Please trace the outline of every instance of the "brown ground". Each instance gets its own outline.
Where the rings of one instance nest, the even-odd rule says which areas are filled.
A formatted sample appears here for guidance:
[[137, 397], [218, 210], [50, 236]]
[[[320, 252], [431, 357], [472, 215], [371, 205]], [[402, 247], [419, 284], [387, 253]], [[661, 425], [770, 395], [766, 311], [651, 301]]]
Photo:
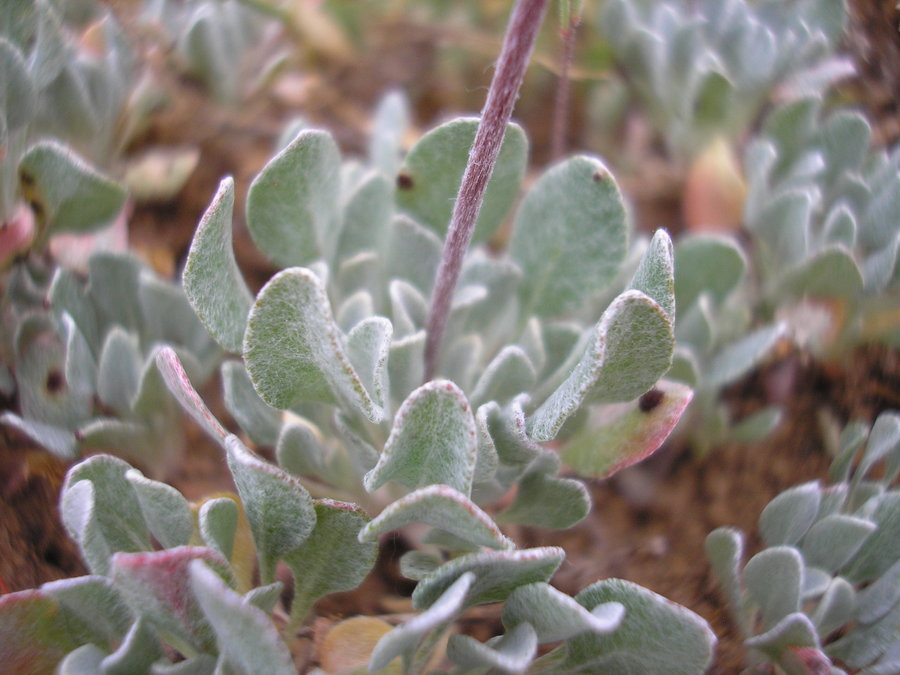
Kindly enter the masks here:
[[[737, 412], [752, 411], [766, 404], [772, 381], [789, 379], [786, 421], [771, 439], [754, 445], [726, 445], [700, 459], [678, 443], [610, 482], [591, 484], [595, 508], [584, 522], [564, 533], [517, 528], [508, 532], [520, 546], [563, 545], [569, 557], [553, 582], [571, 593], [600, 578], [614, 576], [633, 580], [694, 610], [708, 620], [721, 640], [713, 673], [739, 672], [743, 651], [710, 576], [703, 550], [704, 537], [717, 526], [733, 525], [749, 533], [749, 553], [759, 546], [754, 527], [760, 510], [776, 494], [795, 483], [822, 478], [830, 461], [822, 449], [819, 412], [826, 409], [840, 424], [852, 419], [872, 420], [882, 410], [900, 407], [900, 357], [896, 351], [870, 346], [856, 351], [840, 363], [818, 364], [800, 354], [789, 354], [729, 390], [729, 399]], [[132, 243], [161, 269], [176, 269], [185, 254], [193, 229], [222, 175], [235, 175], [239, 198], [268, 156], [283, 119], [299, 107], [307, 117], [334, 130], [342, 147], [354, 153], [364, 147], [366, 115], [379, 93], [392, 83], [409, 89], [424, 127], [443, 109], [478, 110], [483, 94], [490, 43], [464, 67], [484, 80], [461, 91], [446, 91], [433, 84], [442, 32], [434, 27], [393, 27], [375, 35], [367, 46], [375, 55], [366, 59], [372, 70], [325, 63], [287, 90], [255, 101], [234, 112], [212, 108], [195, 85], [175, 81], [179, 93], [141, 141], [143, 145], [192, 143], [199, 146], [204, 159], [175, 204], [138, 208], [133, 223]], [[0, 427], [0, 593], [33, 587], [46, 581], [83, 573], [83, 566], [59, 523], [55, 505], [65, 467], [6, 427]], [[897, 98], [900, 49], [894, 0], [859, 2], [854, 5], [854, 32], [849, 43], [863, 75], [847, 89], [869, 106], [881, 142], [898, 138]], [[335, 618], [357, 614], [390, 614], [406, 611], [412, 585], [397, 573], [397, 559], [406, 547], [401, 537], [387, 541], [375, 571], [357, 591], [332, 596], [319, 603], [317, 630]], [[229, 484], [219, 451], [192, 426], [190, 449], [171, 482], [194, 500]], [[545, 156], [549, 115], [534, 102], [546, 100], [552, 80], [544, 70], [534, 88], [523, 96], [518, 113], [536, 145], [536, 157]], [[235, 205], [238, 256], [254, 287], [264, 282], [271, 270], [252, 247], [240, 220], [242, 204]], [[481, 608], [462, 623], [462, 629], [483, 639], [497, 628], [497, 609]], [[311, 649], [313, 628], [297, 648], [301, 662]], [[569, 137], [583, 137], [577, 121]], [[388, 36], [405, 35], [401, 45]], [[671, 202], [660, 211], [673, 214]], [[206, 398], [217, 396], [213, 384]]]

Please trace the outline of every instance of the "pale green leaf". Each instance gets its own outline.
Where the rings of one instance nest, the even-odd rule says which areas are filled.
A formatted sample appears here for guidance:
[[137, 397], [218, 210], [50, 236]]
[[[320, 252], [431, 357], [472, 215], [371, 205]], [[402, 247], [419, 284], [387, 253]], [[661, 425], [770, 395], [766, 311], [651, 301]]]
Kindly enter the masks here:
[[431, 230], [419, 224], [405, 215], [398, 215], [393, 220], [390, 226], [388, 243], [385, 252], [385, 273], [391, 280], [398, 279], [406, 281], [424, 295], [430, 294], [435, 278], [443, 246], [441, 239]]
[[102, 403], [114, 410], [121, 416], [127, 415], [138, 390], [143, 364], [137, 337], [130, 334], [118, 327], [114, 327], [107, 335], [100, 355], [97, 376], [97, 393]]
[[391, 91], [381, 98], [373, 114], [372, 132], [369, 140], [368, 153], [370, 163], [377, 168], [386, 176], [391, 178], [395, 176], [400, 165], [404, 136], [409, 125], [409, 104], [404, 94], [400, 91]]
[[[460, 183], [479, 122], [477, 118], [458, 118], [441, 125], [422, 136], [410, 150], [397, 177], [396, 201], [398, 208], [408, 213], [418, 222], [434, 231], [442, 240], [445, 236]], [[483, 242], [489, 239], [501, 224], [515, 199], [526, 168], [528, 148], [526, 136], [519, 126], [511, 123], [507, 127], [504, 139], [485, 194], [473, 235], [473, 243]]]
[[447, 646], [447, 657], [457, 665], [474, 671], [483, 668], [495, 669], [504, 673], [524, 673], [537, 652], [537, 641], [534, 630], [528, 623], [521, 623], [500, 638], [490, 640], [486, 645], [467, 635], [452, 635]]
[[787, 546], [776, 546], [764, 550], [750, 559], [744, 569], [744, 581], [749, 594], [760, 610], [764, 627], [767, 630], [792, 613], [799, 611], [804, 572], [803, 560], [797, 549]]
[[281, 414], [262, 400], [256, 392], [243, 364], [238, 361], [226, 361], [221, 368], [224, 403], [229, 412], [241, 428], [255, 444], [266, 446], [275, 446], [282, 428]]
[[226, 559], [231, 560], [239, 516], [239, 508], [234, 499], [226, 497], [211, 498], [204, 502], [198, 513], [198, 527], [201, 537], [206, 545], [220, 554]]
[[630, 283], [629, 288], [641, 291], [659, 304], [669, 317], [670, 321], [675, 322], [676, 303], [674, 279], [674, 255], [672, 241], [665, 230], [657, 230], [643, 255]]
[[410, 394], [397, 411], [391, 432], [376, 466], [365, 476], [364, 485], [370, 493], [391, 479], [414, 489], [435, 483], [447, 485], [468, 496], [471, 490], [477, 456], [477, 440], [473, 412], [463, 392], [453, 383], [445, 380], [427, 382]]
[[598, 159], [578, 155], [552, 168], [540, 178], [527, 193], [518, 211], [509, 250], [512, 260], [521, 268], [523, 275], [519, 291], [525, 315], [558, 316], [577, 310], [590, 295], [601, 289], [614, 278], [625, 256], [627, 235], [626, 213], [619, 189], [611, 174]]
[[867, 539], [877, 528], [876, 524], [863, 518], [842, 514], [832, 514], [817, 521], [803, 537], [801, 549], [806, 564], [834, 573], [850, 560], [859, 550]]
[[534, 385], [537, 377], [534, 367], [522, 348], [517, 346], [508, 346], [503, 348], [485, 368], [481, 376], [477, 381], [470, 397], [474, 406], [489, 401], [495, 401], [502, 405], [521, 393], [528, 392]]
[[743, 278], [747, 265], [745, 257], [737, 242], [726, 238], [707, 235], [695, 235], [680, 238], [675, 249], [675, 292], [677, 307], [684, 313], [702, 293], [708, 293], [716, 303], [722, 302], [737, 286]]
[[273, 263], [282, 267], [308, 265], [323, 256], [326, 237], [331, 236], [337, 220], [340, 153], [332, 137], [326, 132], [315, 130], [304, 130], [299, 133], [289, 145], [271, 160], [254, 180], [247, 195], [247, 226], [254, 241]]
[[585, 518], [590, 510], [591, 500], [585, 485], [577, 480], [557, 477], [541, 471], [534, 471], [526, 474], [518, 483], [515, 499], [511, 505], [496, 517], [500, 523], [519, 523], [533, 527], [541, 527], [561, 530], [570, 528]]
[[774, 347], [780, 338], [784, 335], [785, 327], [780, 324], [766, 326], [744, 336], [726, 346], [718, 352], [708, 367], [702, 385], [709, 388], [717, 388], [735, 381], [761, 362]]
[[209, 207], [202, 217], [192, 241], [182, 276], [184, 292], [200, 320], [222, 347], [233, 353], [240, 353], [247, 318], [252, 302], [252, 296], [237, 265], [232, 246], [232, 218], [234, 199], [234, 181], [229, 177], [222, 181]]
[[783, 492], [770, 501], [759, 516], [759, 529], [764, 542], [769, 546], [796, 544], [807, 532], [817, 518], [822, 496], [822, 489], [819, 483], [814, 481], [793, 487]]
[[598, 634], [608, 633], [615, 630], [623, 620], [624, 608], [621, 604], [614, 603], [614, 607], [604, 606], [604, 611], [598, 616], [571, 597], [554, 588], [548, 584], [540, 582], [519, 587], [505, 601], [502, 613], [503, 624], [508, 629], [526, 623], [531, 625], [536, 633], [538, 643], [542, 644], [566, 640], [586, 632]]
[[130, 469], [124, 474], [137, 496], [148, 530], [165, 549], [188, 544], [193, 532], [193, 519], [188, 502], [176, 489], [166, 484], [146, 478], [143, 474], [135, 469]]

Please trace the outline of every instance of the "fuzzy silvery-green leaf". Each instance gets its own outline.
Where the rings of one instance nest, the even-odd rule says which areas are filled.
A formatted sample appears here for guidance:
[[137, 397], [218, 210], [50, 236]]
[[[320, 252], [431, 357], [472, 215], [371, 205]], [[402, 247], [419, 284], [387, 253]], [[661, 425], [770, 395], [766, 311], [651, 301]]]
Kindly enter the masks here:
[[828, 635], [850, 621], [853, 617], [857, 602], [856, 592], [848, 582], [840, 577], [835, 577], [831, 582], [828, 587], [811, 617], [819, 635]]
[[57, 675], [93, 675], [96, 673], [102, 673], [102, 662], [107, 657], [107, 653], [93, 644], [84, 644], [73, 651], [69, 652], [62, 661], [61, 660], [53, 672]]
[[688, 675], [705, 671], [711, 661], [716, 638], [705, 621], [695, 614], [634, 583], [617, 579], [597, 581], [579, 593], [575, 598], [578, 603], [589, 610], [611, 603], [618, 603], [624, 607], [624, 617], [616, 630], [606, 634], [586, 633], [572, 638], [562, 647], [537, 662], [538, 666], [551, 663], [553, 673], [659, 673]]
[[9, 132], [15, 131], [32, 119], [36, 95], [35, 87], [29, 76], [26, 63], [21, 53], [14, 45], [4, 38], [0, 38], [0, 118]]
[[367, 472], [373, 469], [379, 459], [379, 453], [354, 427], [348, 418], [339, 411], [335, 411], [333, 421], [338, 438], [342, 440], [349, 459], [354, 479], [352, 483], [354, 490], [358, 489], [359, 483], [355, 480], [360, 478]]
[[855, 583], [874, 580], [886, 572], [900, 557], [900, 491], [890, 491], [879, 500], [877, 507], [869, 517], [877, 526], [877, 530], [869, 536], [856, 555], [853, 561], [842, 573], [846, 578]]
[[50, 582], [41, 587], [41, 593], [56, 600], [72, 631], [79, 635], [79, 641], [91, 641], [108, 647], [119, 643], [128, 631], [133, 618], [131, 613], [109, 579], [101, 576], [83, 576]]
[[336, 246], [334, 260], [337, 265], [357, 254], [368, 251], [378, 251], [383, 245], [393, 214], [392, 187], [384, 176], [374, 171], [363, 177], [348, 198], [343, 210], [343, 223]]
[[870, 430], [868, 425], [856, 420], [847, 424], [841, 432], [838, 443], [839, 447], [837, 455], [829, 468], [829, 478], [832, 482], [840, 484], [849, 481], [857, 453], [866, 441]]
[[542, 452], [542, 448], [528, 436], [526, 429], [527, 425], [521, 399], [515, 399], [502, 409], [494, 402], [483, 405], [487, 428], [495, 447], [501, 467], [513, 468], [521, 473]]
[[561, 455], [564, 462], [582, 475], [598, 477], [609, 477], [620, 470], [643, 460], [659, 448], [675, 427], [693, 397], [693, 391], [682, 383], [663, 380], [635, 403], [598, 408], [595, 416], [590, 417], [585, 429], [572, 438], [564, 445]]
[[599, 634], [614, 631], [621, 623], [624, 613], [624, 607], [617, 603], [600, 605], [602, 611], [596, 614], [579, 603], [573, 598], [559, 591], [548, 584], [540, 582], [519, 587], [506, 599], [503, 607], [502, 618], [504, 626], [509, 629], [525, 623], [530, 624], [536, 632], [537, 642], [541, 644], [566, 640], [583, 633], [589, 632]]
[[[866, 449], [861, 458], [854, 474], [854, 485], [870, 472], [873, 467], [883, 460], [893, 455], [900, 453], [900, 415], [890, 412], [885, 412], [880, 414], [874, 423], [869, 434]], [[893, 480], [893, 476], [887, 475], [885, 479], [886, 484]]]
[[201, 538], [206, 545], [220, 554], [226, 559], [230, 559], [232, 555], [235, 537], [239, 516], [239, 507], [233, 499], [224, 497], [206, 500], [198, 512], [198, 527]]
[[369, 664], [369, 672], [385, 668], [395, 657], [403, 655], [405, 659], [409, 659], [423, 637], [432, 631], [450, 622], [463, 610], [466, 597], [475, 581], [475, 575], [467, 571], [449, 584], [427, 610], [386, 634], [376, 645], [372, 653]]
[[857, 625], [854, 629], [839, 639], [827, 646], [825, 650], [829, 656], [853, 668], [863, 668], [878, 659], [896, 643], [897, 633], [897, 626], [900, 621], [900, 603], [898, 603], [881, 619], [873, 623]]
[[276, 454], [278, 465], [290, 473], [297, 476], [314, 475], [321, 475], [326, 472], [326, 457], [327, 453], [319, 430], [307, 423], [299, 423], [291, 422], [284, 425], [277, 441]]
[[70, 315], [89, 346], [92, 354], [95, 358], [99, 356], [101, 341], [99, 322], [96, 310], [84, 286], [73, 271], [60, 267], [55, 271], [48, 294], [50, 308], [57, 320], [62, 321], [62, 317], [66, 314]]
[[[449, 223], [453, 206], [479, 122], [478, 118], [458, 118], [450, 121], [423, 135], [409, 151], [397, 177], [396, 203], [399, 208], [408, 213], [421, 224], [430, 228], [443, 240]], [[497, 229], [514, 202], [526, 168], [528, 146], [525, 134], [518, 125], [509, 124], [489, 181], [472, 239], [475, 244], [488, 240]]]
[[[462, 331], [477, 334], [483, 342], [487, 351], [491, 353], [507, 344], [509, 337], [509, 327], [518, 320], [515, 299], [522, 273], [518, 266], [508, 259], [499, 259], [491, 257], [481, 250], [476, 249], [465, 260], [457, 288], [478, 287], [485, 289], [486, 295], [467, 309], [464, 319], [459, 327]], [[539, 364], [533, 363], [536, 369]]]
[[165, 549], [188, 544], [193, 532], [193, 520], [188, 502], [176, 489], [164, 483], [146, 478], [143, 474], [135, 469], [130, 469], [125, 473], [125, 477], [131, 485], [136, 495], [149, 531]]
[[264, 402], [256, 392], [243, 364], [237, 361], [226, 361], [221, 368], [224, 403], [229, 412], [241, 428], [255, 444], [273, 447], [277, 442], [282, 426], [280, 411], [273, 408]]
[[61, 493], [61, 511], [63, 523], [71, 537], [78, 543], [90, 569], [96, 574], [105, 574], [108, 570], [108, 555], [117, 551], [129, 552], [150, 550], [151, 542], [138, 499], [124, 474], [131, 468], [125, 461], [106, 455], [96, 455], [74, 466], [67, 475]]
[[89, 275], [88, 294], [96, 310], [101, 336], [114, 326], [120, 326], [128, 331], [142, 334], [144, 326], [139, 295], [141, 266], [137, 259], [129, 255], [119, 255], [100, 251], [92, 255], [88, 261]]
[[123, 208], [127, 194], [121, 186], [99, 173], [71, 151], [54, 141], [42, 141], [30, 148], [20, 160], [18, 168], [20, 189], [34, 211], [38, 224], [37, 242], [40, 246], [53, 234], [61, 232], [83, 233], [101, 228], [111, 223]]
[[66, 618], [55, 601], [38, 590], [25, 590], [0, 596], [0, 658], [4, 669], [11, 673], [51, 673], [67, 653], [79, 646], [70, 633]]
[[511, 505], [496, 517], [502, 523], [520, 523], [535, 527], [541, 527], [562, 530], [574, 526], [589, 514], [591, 501], [588, 492], [583, 483], [577, 480], [557, 477], [541, 471], [528, 472], [519, 482], [515, 499]]
[[439, 370], [442, 375], [455, 383], [464, 391], [470, 391], [474, 385], [474, 378], [478, 374], [479, 366], [484, 348], [484, 344], [479, 335], [466, 335], [454, 340], [452, 335], [446, 335], [448, 346], [442, 359]]
[[284, 591], [284, 584], [280, 581], [275, 583], [255, 588], [247, 592], [244, 597], [249, 603], [271, 616], [276, 605]]
[[118, 327], [114, 327], [107, 335], [99, 358], [97, 377], [97, 392], [102, 402], [124, 417], [130, 411], [132, 402], [137, 393], [143, 363], [137, 338]]
[[133, 612], [149, 621], [159, 632], [162, 638], [183, 652], [212, 651], [215, 647], [215, 640], [210, 627], [205, 620], [195, 597], [191, 590], [189, 571], [191, 561], [202, 560], [212, 564], [220, 575], [231, 575], [229, 565], [219, 554], [205, 548], [182, 546], [172, 549], [147, 553], [117, 553], [112, 557], [110, 575], [115, 585]]
[[620, 295], [612, 302], [591, 332], [586, 347], [566, 379], [535, 412], [529, 420], [529, 434], [537, 441], [553, 440], [566, 419], [587, 400], [599, 402], [614, 402], [630, 400], [646, 392], [671, 366], [674, 341], [671, 321], [657, 303], [639, 291], [631, 290]]
[[765, 633], [751, 637], [745, 641], [745, 646], [760, 650], [767, 655], [776, 663], [789, 647], [802, 647], [819, 648], [819, 642], [815, 627], [806, 615], [799, 611], [787, 615]]
[[678, 323], [675, 329], [675, 335], [677, 342], [676, 351], [680, 346], [682, 354], [686, 351], [691, 351], [695, 354], [704, 355], [711, 351], [715, 344], [716, 338], [716, 321], [710, 297], [705, 292], [697, 297], [695, 302], [679, 315]]
[[189, 564], [189, 583], [198, 604], [214, 632], [217, 645], [228, 666], [229, 672], [251, 675], [264, 672], [276, 675], [294, 675], [296, 671], [287, 645], [282, 641], [274, 625], [266, 613], [252, 604], [225, 584], [219, 575], [205, 564], [203, 560], [197, 559]]
[[420, 580], [435, 570], [444, 562], [442, 556], [415, 550], [404, 553], [400, 560], [400, 572], [402, 576], [416, 581]]
[[585, 156], [577, 156], [557, 165], [541, 176], [527, 193], [517, 213], [509, 251], [510, 257], [524, 272], [519, 289], [523, 312], [527, 315], [560, 316], [579, 308], [590, 295], [610, 282], [617, 272], [626, 252], [627, 227], [625, 209], [617, 184], [601, 161]]
[[298, 480], [280, 469], [254, 456], [241, 442], [238, 438], [232, 435], [225, 439], [228, 464], [246, 513], [257, 549], [264, 584], [271, 581], [277, 561], [301, 546], [311, 534], [316, 523], [316, 515], [311, 497]]
[[732, 109], [731, 102], [735, 94], [735, 85], [724, 75], [717, 72], [709, 72], [698, 86], [691, 116], [695, 126], [701, 129], [707, 126], [713, 128], [720, 127], [728, 124], [728, 116]]
[[807, 257], [809, 246], [809, 229], [813, 203], [812, 197], [807, 191], [795, 190], [778, 195], [766, 205], [759, 217], [759, 225], [756, 233], [762, 240], [764, 249], [759, 255], [771, 257], [773, 266], [798, 264]]
[[169, 390], [175, 397], [184, 410], [212, 437], [224, 445], [228, 433], [206, 406], [194, 388], [177, 355], [170, 347], [164, 347], [157, 353], [155, 361], [159, 372]]
[[374, 318], [375, 311], [372, 296], [367, 290], [362, 289], [355, 292], [341, 302], [337, 309], [335, 319], [338, 326], [343, 333], [349, 333], [356, 325], [369, 318]]
[[774, 432], [784, 419], [784, 410], [778, 406], [767, 406], [741, 419], [733, 425], [730, 431], [731, 438], [742, 443], [751, 443], [762, 440]]
[[381, 171], [385, 176], [393, 178], [396, 174], [401, 162], [401, 154], [403, 146], [403, 138], [409, 125], [409, 105], [404, 94], [396, 90], [387, 94], [382, 98], [373, 114], [373, 121], [372, 130], [369, 141], [368, 154], [370, 163]]
[[428, 310], [427, 302], [423, 294], [414, 285], [402, 280], [394, 280], [389, 283], [388, 289], [391, 309], [391, 317], [394, 330], [395, 340], [401, 340], [424, 328]]
[[863, 623], [870, 624], [883, 618], [895, 605], [900, 599], [900, 559], [878, 579], [859, 593], [856, 618]]
[[805, 294], [813, 296], [836, 297], [853, 297], [863, 290], [863, 279], [862, 274], [850, 251], [839, 245], [818, 251], [808, 258], [800, 265], [787, 271], [786, 277], [782, 282], [783, 287], [799, 295]]
[[342, 298], [348, 298], [360, 291], [365, 291], [372, 294], [380, 293], [381, 264], [379, 257], [373, 250], [358, 253], [344, 261], [339, 265], [333, 277], [332, 288]]
[[458, 666], [477, 671], [485, 668], [492, 669], [505, 673], [524, 673], [537, 652], [537, 641], [534, 630], [528, 623], [521, 623], [506, 634], [487, 643], [482, 643], [469, 636], [463, 635], [451, 635], [447, 647], [447, 657]]
[[750, 559], [744, 569], [744, 582], [749, 595], [759, 607], [765, 629], [771, 628], [790, 614], [800, 610], [800, 596], [803, 583], [804, 568], [802, 556], [794, 547], [778, 546], [765, 549]]
[[149, 670], [153, 663], [164, 657], [164, 650], [158, 639], [154, 630], [143, 617], [138, 617], [117, 649], [111, 654], [103, 659], [99, 670], [105, 675], [128, 675]]
[[854, 556], [868, 538], [876, 529], [876, 524], [863, 518], [841, 514], [832, 514], [815, 522], [803, 538], [801, 548], [804, 560], [808, 564], [832, 573], [836, 572]]
[[724, 591], [729, 604], [732, 615], [735, 616], [741, 630], [745, 632], [746, 622], [743, 615], [742, 596], [741, 566], [744, 553], [744, 536], [738, 529], [727, 527], [719, 527], [708, 535], [705, 542], [705, 551], [716, 579]]
[[640, 291], [658, 303], [669, 317], [670, 321], [675, 322], [676, 302], [674, 280], [674, 254], [672, 241], [665, 230], [657, 230], [644, 253], [628, 287]]
[[727, 238], [707, 235], [694, 235], [680, 238], [675, 248], [674, 258], [676, 303], [682, 312], [688, 309], [702, 293], [708, 293], [715, 302], [721, 302], [737, 287], [744, 275], [747, 264], [745, 257], [737, 243]]
[[365, 476], [364, 485], [370, 493], [391, 479], [414, 489], [429, 484], [445, 484], [468, 496], [471, 490], [477, 456], [477, 441], [474, 417], [471, 408], [462, 391], [454, 383], [444, 380], [437, 380], [426, 383], [411, 393], [397, 411], [392, 429], [376, 466]]
[[91, 348], [72, 317], [64, 312], [60, 318], [60, 331], [66, 346], [65, 380], [68, 387], [75, 392], [87, 394], [93, 394], [97, 388], [97, 381], [96, 364], [92, 355]]
[[769, 502], [762, 512], [759, 519], [759, 529], [764, 542], [769, 546], [796, 544], [807, 532], [816, 520], [821, 502], [822, 490], [818, 482], [810, 482], [791, 488], [781, 493]]
[[824, 570], [811, 566], [806, 566], [804, 569], [801, 594], [801, 601], [805, 602], [810, 599], [819, 599], [827, 591], [828, 587], [833, 579], [832, 575]]
[[304, 130], [299, 133], [285, 149], [269, 161], [253, 182], [248, 192], [246, 212], [248, 228], [255, 244], [274, 263], [282, 267], [308, 265], [323, 256], [326, 237], [332, 236], [338, 215], [340, 153], [330, 134], [316, 130]]
[[535, 369], [522, 348], [515, 345], [504, 347], [485, 368], [481, 376], [475, 385], [470, 397], [474, 406], [487, 401], [495, 401], [500, 404], [504, 404], [517, 395], [530, 390], [536, 381], [536, 374]]
[[417, 609], [429, 607], [453, 584], [463, 575], [474, 573], [476, 578], [464, 597], [466, 606], [503, 601], [519, 586], [537, 582], [547, 582], [563, 561], [565, 554], [562, 549], [554, 547], [504, 551], [485, 551], [468, 554], [452, 559], [421, 580], [412, 593], [413, 606]]
[[513, 542], [503, 535], [491, 518], [459, 491], [445, 485], [433, 484], [415, 491], [391, 504], [377, 517], [366, 525], [359, 533], [360, 542], [375, 542], [380, 535], [403, 527], [411, 523], [423, 523], [443, 530], [475, 544], [496, 549], [510, 549], [514, 547]]
[[390, 226], [388, 243], [385, 252], [385, 267], [392, 279], [399, 279], [407, 282], [424, 295], [430, 294], [440, 259], [443, 246], [441, 239], [431, 230], [419, 224], [405, 215], [399, 215], [393, 219]]
[[343, 340], [333, 319], [325, 289], [312, 271], [302, 268], [291, 268], [281, 272], [271, 279], [260, 292], [251, 311], [244, 341], [244, 358], [247, 369], [255, 388], [265, 402], [274, 407], [284, 409], [304, 400], [311, 400], [332, 403], [345, 399], [374, 422], [380, 421], [384, 411], [374, 401], [351, 364], [342, 344]]
[[285, 561], [294, 574], [294, 596], [292, 602], [292, 615], [300, 620], [318, 598], [331, 593], [351, 590], [360, 584], [374, 566], [378, 551], [377, 543], [361, 541], [361, 534], [370, 521], [365, 512], [354, 504], [326, 499], [315, 501], [316, 524], [310, 535], [301, 545], [286, 556]]
[[192, 241], [182, 276], [184, 292], [200, 320], [222, 347], [233, 353], [240, 353], [246, 321], [253, 299], [235, 260], [232, 245], [232, 218], [234, 199], [234, 180], [229, 177], [222, 181], [209, 207], [202, 217]]
[[53, 425], [45, 424], [34, 420], [26, 419], [8, 411], [0, 415], [0, 422], [15, 428], [27, 436], [33, 441], [53, 454], [65, 460], [74, 459], [78, 456], [78, 441], [73, 431]]
[[779, 323], [761, 328], [731, 343], [718, 352], [708, 367], [704, 381], [704, 386], [713, 388], [717, 388], [734, 381], [742, 376], [761, 361], [775, 345], [780, 338], [784, 335], [785, 327]]
[[369, 392], [375, 405], [385, 411], [389, 408], [388, 373], [387, 367], [392, 334], [392, 326], [389, 320], [376, 316], [370, 316], [357, 323], [348, 333], [346, 341], [346, 353], [365, 390]]

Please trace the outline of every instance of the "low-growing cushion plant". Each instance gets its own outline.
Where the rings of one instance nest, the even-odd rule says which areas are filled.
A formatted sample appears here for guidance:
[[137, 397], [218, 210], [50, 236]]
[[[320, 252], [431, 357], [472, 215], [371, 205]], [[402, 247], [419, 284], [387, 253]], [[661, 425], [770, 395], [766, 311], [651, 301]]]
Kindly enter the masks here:
[[[70, 470], [60, 500], [64, 523], [82, 551], [92, 575], [0, 598], [0, 630], [6, 663], [59, 667], [64, 672], [295, 672], [284, 636], [290, 640], [319, 596], [355, 586], [371, 568], [380, 536], [416, 522], [415, 549], [400, 562], [403, 573], [417, 582], [411, 602], [419, 615], [382, 633], [367, 656], [370, 671], [388, 667], [398, 658], [403, 672], [421, 672], [440, 650], [458, 671], [697, 673], [708, 667], [715, 638], [702, 618], [630, 582], [600, 579], [571, 598], [548, 584], [566, 554], [556, 547], [520, 549], [497, 525], [510, 522], [565, 529], [583, 518], [591, 505], [581, 482], [560, 475], [561, 461], [582, 473], [603, 478], [657, 449], [691, 398], [689, 388], [658, 380], [671, 366], [675, 307], [672, 245], [664, 231], [641, 245], [634, 271], [622, 271], [629, 248], [626, 212], [614, 178], [598, 158], [578, 155], [549, 168], [527, 191], [514, 217], [509, 249], [499, 255], [486, 247], [515, 201], [525, 170], [528, 149], [523, 131], [508, 120], [547, 1], [519, 0], [481, 119], [455, 119], [424, 135], [403, 157], [403, 100], [390, 96], [379, 109], [368, 162], [344, 161], [329, 133], [305, 128], [290, 139], [254, 180], [247, 197], [246, 223], [255, 243], [280, 270], [253, 298], [230, 250], [234, 183], [225, 178], [200, 224], [182, 276], [186, 295], [202, 322], [225, 350], [241, 356], [222, 367], [227, 407], [250, 442], [273, 449], [278, 465], [264, 460], [214, 418], [195, 391], [176, 352], [166, 346], [156, 353], [157, 371], [181, 403], [222, 447], [238, 493], [191, 506], [175, 491], [107, 455], [94, 456]], [[460, 634], [440, 640], [468, 607], [502, 601], [504, 633], [485, 644]], [[294, 589], [287, 612], [280, 607], [279, 564], [291, 571]], [[255, 555], [260, 585], [256, 588], [248, 552]]]
[[896, 487], [900, 467], [900, 418], [894, 411], [881, 414], [870, 428], [860, 423], [849, 424], [842, 433], [827, 485], [817, 481], [796, 486], [775, 497], [760, 514], [759, 528], [765, 547], [744, 564], [744, 534], [733, 528], [717, 528], [707, 539], [707, 553], [748, 651], [748, 662], [775, 664], [787, 673], [892, 673], [900, 671], [900, 492]]

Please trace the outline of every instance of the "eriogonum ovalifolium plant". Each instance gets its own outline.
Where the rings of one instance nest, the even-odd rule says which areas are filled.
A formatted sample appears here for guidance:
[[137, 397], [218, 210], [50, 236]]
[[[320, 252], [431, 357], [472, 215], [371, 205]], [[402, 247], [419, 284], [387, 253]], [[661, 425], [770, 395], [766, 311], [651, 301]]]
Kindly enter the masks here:
[[900, 671], [900, 491], [896, 488], [900, 469], [900, 417], [892, 412], [880, 415], [870, 429], [859, 423], [849, 425], [842, 434], [830, 473], [831, 484], [823, 485], [817, 481], [795, 486], [774, 498], [760, 515], [759, 528], [765, 548], [744, 563], [744, 536], [734, 528], [720, 528], [709, 535], [706, 550], [752, 661], [775, 664], [787, 673], [845, 673], [839, 666], [864, 673], [892, 673]]
[[[658, 448], [690, 399], [690, 389], [658, 380], [672, 365], [674, 310], [673, 259], [670, 238], [660, 231], [644, 247], [624, 291], [613, 286], [628, 251], [626, 212], [615, 181], [600, 159], [579, 155], [549, 168], [527, 191], [515, 214], [508, 251], [498, 256], [484, 248], [514, 203], [525, 172], [528, 146], [521, 128], [506, 122], [545, 3], [527, 0], [516, 5], [505, 50], [481, 120], [455, 119], [426, 134], [402, 157], [400, 146], [406, 115], [401, 98], [389, 97], [378, 111], [369, 161], [344, 161], [328, 132], [302, 129], [259, 173], [247, 194], [246, 222], [254, 241], [280, 270], [253, 298], [238, 269], [231, 249], [234, 185], [224, 179], [195, 235], [183, 275], [184, 289], [199, 318], [225, 350], [242, 356], [222, 367], [226, 405], [251, 442], [274, 448], [278, 466], [259, 457], [214, 418], [196, 394], [175, 352], [165, 347], [156, 356], [159, 373], [182, 404], [223, 448], [238, 492], [192, 508], [176, 491], [107, 456], [96, 456], [71, 469], [63, 490], [62, 515], [94, 575], [4, 597], [6, 645], [42, 625], [37, 657], [12, 649], [9, 659], [43, 658], [70, 672], [111, 672], [124, 667], [159, 672], [294, 672], [287, 647], [270, 618], [283, 589], [274, 574], [281, 563], [293, 574], [293, 595], [284, 631], [289, 638], [319, 596], [356, 586], [372, 566], [379, 536], [412, 523], [421, 524], [415, 550], [402, 560], [402, 572], [418, 582], [411, 602], [420, 615], [383, 633], [367, 659], [373, 671], [400, 659], [404, 672], [420, 672], [456, 617], [474, 605], [503, 601], [504, 634], [487, 643], [456, 635], [446, 643], [445, 656], [462, 671], [547, 672], [701, 672], [709, 663], [714, 638], [703, 619], [628, 581], [599, 580], [571, 599], [547, 583], [566, 556], [559, 547], [520, 549], [497, 527], [504, 522], [563, 528], [578, 522], [590, 509], [583, 484], [559, 475], [561, 459], [582, 473], [605, 477]], [[455, 270], [440, 242], [460, 235], [459, 223], [477, 216], [472, 249]], [[247, 564], [249, 530], [262, 586], [252, 589]], [[436, 312], [449, 268], [460, 280], [450, 284], [445, 317]], [[109, 623], [84, 626], [83, 616], [99, 607]], [[613, 298], [599, 316], [588, 314], [600, 297]], [[494, 520], [485, 508], [510, 494]], [[540, 644], [563, 643], [537, 659]], [[172, 649], [187, 661], [171, 662]], [[361, 502], [375, 517], [346, 500]]]

